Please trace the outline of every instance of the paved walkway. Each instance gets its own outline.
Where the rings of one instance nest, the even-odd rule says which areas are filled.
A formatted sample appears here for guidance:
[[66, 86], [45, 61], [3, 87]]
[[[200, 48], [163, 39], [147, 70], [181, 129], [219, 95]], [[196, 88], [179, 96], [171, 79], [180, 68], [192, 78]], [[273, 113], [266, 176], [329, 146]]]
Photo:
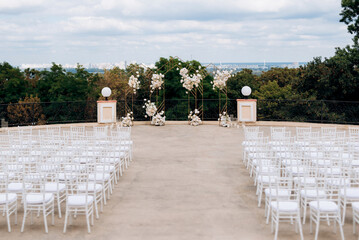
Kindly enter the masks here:
[[[66, 234], [62, 234], [63, 220], [56, 219], [55, 226], [49, 226], [49, 235], [44, 233], [42, 220], [38, 220], [31, 226], [27, 223], [24, 234], [20, 234], [20, 225], [15, 226], [12, 233], [6, 233], [5, 218], [0, 223], [1, 239], [17, 238], [28, 239], [113, 239], [136, 240], [145, 239], [164, 240], [181, 239], [185, 240], [194, 239], [217, 239], [221, 240], [240, 239], [273, 239], [274, 237], [270, 232], [270, 226], [265, 224], [264, 209], [257, 207], [255, 189], [241, 160], [241, 141], [243, 137], [243, 130], [235, 128], [224, 128], [208, 125], [193, 127], [185, 125], [171, 125], [160, 127], [142, 125], [133, 127], [134, 153], [134, 161], [121, 179], [99, 220], [96, 219], [92, 234], [87, 234], [85, 223], [82, 217], [75, 221]], [[279, 239], [299, 239], [299, 235], [295, 234], [293, 225], [288, 224], [280, 224]], [[339, 235], [333, 234], [323, 222], [319, 239], [339, 239]], [[357, 239], [351, 234], [351, 223], [345, 225], [345, 234], [347, 239]], [[309, 234], [309, 223], [304, 226], [305, 239], [312, 239], [315, 237]], [[19, 223], [23, 215], [19, 214]]]

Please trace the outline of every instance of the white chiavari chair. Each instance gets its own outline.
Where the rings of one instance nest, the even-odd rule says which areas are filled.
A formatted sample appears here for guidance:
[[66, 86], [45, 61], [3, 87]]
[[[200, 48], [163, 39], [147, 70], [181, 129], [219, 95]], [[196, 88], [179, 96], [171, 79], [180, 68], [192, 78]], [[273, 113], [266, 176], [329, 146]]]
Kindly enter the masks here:
[[8, 228], [8, 232], [11, 232], [11, 225], [10, 218], [13, 213], [15, 216], [15, 224], [17, 224], [17, 197], [16, 193], [9, 193], [7, 188], [8, 184], [9, 176], [6, 172], [4, 172], [0, 174], [0, 209], [6, 217], [7, 224]]

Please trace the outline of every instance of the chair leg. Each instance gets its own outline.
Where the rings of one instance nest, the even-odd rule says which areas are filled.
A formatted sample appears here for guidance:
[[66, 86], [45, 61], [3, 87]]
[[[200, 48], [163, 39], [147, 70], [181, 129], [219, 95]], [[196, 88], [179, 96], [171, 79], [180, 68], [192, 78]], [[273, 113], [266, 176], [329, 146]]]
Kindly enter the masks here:
[[24, 213], [22, 225], [21, 230], [22, 233], [24, 230], [25, 220], [26, 222], [27, 210], [25, 205], [24, 209]]
[[340, 211], [338, 214], [338, 220], [337, 218], [338, 223], [341, 236], [341, 239], [344, 240], [345, 239], [344, 236], [343, 229], [343, 225], [340, 223], [342, 222], [340, 218]]
[[51, 212], [52, 218], [52, 225], [55, 225], [54, 219], [55, 219], [54, 213], [55, 215], [55, 211], [54, 208], [55, 210], [54, 203], [53, 201], [52, 203], [52, 214]]
[[63, 232], [66, 233], [67, 224], [68, 218], [68, 211], [66, 208], [65, 216], [65, 220]]
[[307, 201], [305, 197], [303, 205], [303, 223], [304, 225], [306, 221], [306, 217], [307, 205]]
[[60, 197], [60, 193], [57, 193], [57, 202], [58, 208], [59, 218], [62, 218], [61, 207]]
[[301, 222], [300, 216], [300, 212], [298, 212], [297, 221], [299, 229], [299, 233], [300, 233], [301, 240], [304, 240], [303, 232]]
[[316, 225], [317, 223], [316, 227], [315, 240], [319, 239], [318, 238], [319, 229], [320, 223], [320, 214], [318, 211], [317, 215], [318, 213], [317, 217], [317, 221]]
[[98, 196], [94, 195], [94, 202], [96, 215], [96, 219], [99, 219], [99, 216], [97, 202], [97, 197]]
[[276, 220], [275, 231], [275, 235], [274, 239], [277, 240], [279, 227], [279, 215], [278, 218]]
[[89, 214], [87, 211], [86, 216], [86, 218], [88, 230], [88, 233], [91, 233], [90, 225], [89, 218]]
[[104, 186], [103, 187], [102, 192], [104, 203], [104, 205], [107, 205], [106, 194]]
[[17, 211], [17, 201], [15, 204], [15, 225], [17, 225], [17, 220], [18, 216]]
[[48, 233], [48, 229], [47, 222], [46, 213], [45, 206], [43, 206], [43, 216], [44, 220], [45, 232]]
[[11, 226], [10, 223], [11, 225], [9, 214], [9, 210], [7, 207], [6, 216], [7, 218], [8, 232], [11, 232]]
[[340, 224], [344, 225], [346, 212], [346, 207], [347, 203], [345, 198], [343, 201], [343, 206], [342, 213], [343, 211], [342, 218], [342, 223]]
[[356, 223], [355, 216], [355, 212], [353, 208], [353, 233], [354, 235], [356, 231], [355, 227], [356, 229]]

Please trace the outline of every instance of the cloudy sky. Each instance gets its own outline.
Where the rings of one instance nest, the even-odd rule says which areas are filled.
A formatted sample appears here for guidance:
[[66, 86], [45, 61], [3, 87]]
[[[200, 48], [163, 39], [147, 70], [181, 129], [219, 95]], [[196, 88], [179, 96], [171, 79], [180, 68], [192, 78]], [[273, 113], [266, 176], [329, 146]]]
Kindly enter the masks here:
[[347, 32], [345, 24], [339, 22], [341, 9], [340, 0], [175, 0], [6, 0], [0, 0], [0, 62], [7, 61], [14, 65], [25, 63], [91, 63], [133, 61], [148, 63], [155, 62], [160, 57], [177, 56], [184, 60], [196, 59], [202, 62], [252, 62], [309, 61], [316, 56], [331, 57], [334, 53], [335, 47], [342, 47], [351, 43], [351, 37]]

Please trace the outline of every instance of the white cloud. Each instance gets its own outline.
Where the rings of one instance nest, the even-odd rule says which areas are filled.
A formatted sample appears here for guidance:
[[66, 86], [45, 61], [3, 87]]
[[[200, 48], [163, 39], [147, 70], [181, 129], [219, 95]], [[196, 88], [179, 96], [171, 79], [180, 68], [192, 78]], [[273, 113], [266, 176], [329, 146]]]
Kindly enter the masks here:
[[26, 0], [0, 0], [0, 12], [12, 10], [23, 10], [27, 8], [33, 8], [38, 7], [44, 4], [45, 2], [45, 0], [30, 0], [32, 1]]
[[347, 34], [346, 26], [339, 22], [340, 0], [303, 0], [299, 1], [287, 0], [170, 0], [155, 0], [151, 1], [139, 0], [79, 0], [75, 1], [37, 0], [0, 0], [0, 13], [9, 13], [0, 17], [0, 39], [1, 61], [8, 61], [18, 64], [35, 60], [46, 62], [57, 61], [70, 62], [114, 62], [135, 59], [139, 62], [157, 61], [160, 56], [181, 55], [188, 59], [191, 55], [201, 61], [211, 62], [216, 61], [259, 61], [263, 60], [298, 61], [308, 60], [317, 55], [330, 56], [337, 46], [341, 47], [351, 43], [351, 36]]

